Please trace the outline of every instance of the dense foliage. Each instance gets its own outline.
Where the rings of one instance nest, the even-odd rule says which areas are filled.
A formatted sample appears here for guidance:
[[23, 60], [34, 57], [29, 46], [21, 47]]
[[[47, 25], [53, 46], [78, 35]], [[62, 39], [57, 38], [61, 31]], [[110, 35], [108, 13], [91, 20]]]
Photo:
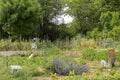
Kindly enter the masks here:
[[[21, 0], [0, 0], [0, 38], [11, 38], [15, 40], [19, 38], [20, 39], [28, 39], [32, 37], [38, 37], [42, 39], [56, 40], [58, 38], [63, 39], [67, 37], [72, 37], [75, 35], [79, 34], [94, 38], [103, 37], [110, 37], [115, 39], [119, 39], [119, 35], [120, 17], [120, 9], [119, 4], [120, 6], [120, 1], [118, 0], [114, 1], [104, 0], [33, 0], [35, 1], [29, 0], [25, 0], [27, 1]], [[74, 18], [74, 20], [70, 23], [66, 24], [65, 25], [64, 20], [60, 22], [62, 22], [62, 24], [58, 24], [60, 23], [58, 19], [63, 13], [64, 15], [68, 14]]]
[[8, 35], [13, 36], [11, 37], [18, 38], [18, 36], [21, 40], [22, 36], [28, 37], [26, 36], [34, 33], [35, 33], [37, 29], [36, 28], [38, 27], [38, 23], [40, 18], [41, 7], [37, 0], [31, 1], [33, 0], [25, 0], [27, 1], [21, 0], [9, 0], [7, 1], [1, 0], [1, 4], [0, 9], [1, 7], [0, 13], [1, 11], [0, 17], [0, 21], [2, 25], [2, 29], [8, 33]]

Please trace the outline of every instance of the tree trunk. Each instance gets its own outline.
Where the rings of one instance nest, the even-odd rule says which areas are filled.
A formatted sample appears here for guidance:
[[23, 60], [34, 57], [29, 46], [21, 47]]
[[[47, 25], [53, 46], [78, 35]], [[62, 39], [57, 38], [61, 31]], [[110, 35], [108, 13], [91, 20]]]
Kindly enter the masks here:
[[22, 34], [20, 32], [19, 36], [19, 40], [21, 43], [22, 38]]

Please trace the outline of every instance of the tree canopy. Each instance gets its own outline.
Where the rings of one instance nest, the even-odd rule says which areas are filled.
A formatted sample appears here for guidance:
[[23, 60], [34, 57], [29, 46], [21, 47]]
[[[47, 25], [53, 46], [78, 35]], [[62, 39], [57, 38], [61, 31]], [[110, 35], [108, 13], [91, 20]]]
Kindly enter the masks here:
[[[114, 1], [108, 0], [0, 0], [0, 38], [5, 38], [3, 37], [10, 38], [8, 37], [15, 39], [26, 39], [32, 37], [38, 37], [42, 39], [45, 39], [54, 40], [58, 38], [72, 37], [78, 34], [84, 35], [89, 37], [93, 37], [93, 35], [97, 37], [102, 37], [105, 32], [107, 31], [109, 32], [105, 35], [108, 37], [116, 37], [118, 33], [117, 30], [119, 31], [120, 21], [120, 0], [112, 0]], [[73, 20], [71, 23], [65, 24], [64, 23], [57, 25], [53, 20], [54, 18], [57, 22], [56, 16], [58, 16], [59, 15], [67, 15], [72, 16]]]
[[37, 0], [6, 0], [8, 1], [4, 0], [1, 0], [1, 4], [0, 9], [1, 9], [0, 13], [1, 11], [0, 18], [0, 22], [2, 25], [2, 29], [8, 33], [9, 35], [13, 35], [17, 37], [19, 36], [20, 37], [27, 35], [29, 35], [33, 33], [33, 31], [34, 33], [38, 25], [38, 23], [41, 17], [41, 6], [38, 2]]

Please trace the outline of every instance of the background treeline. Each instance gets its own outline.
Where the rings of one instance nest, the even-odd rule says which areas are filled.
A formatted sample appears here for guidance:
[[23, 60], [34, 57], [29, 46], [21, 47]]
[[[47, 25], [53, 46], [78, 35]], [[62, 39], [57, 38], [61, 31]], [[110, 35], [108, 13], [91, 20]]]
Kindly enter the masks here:
[[[41, 39], [48, 39], [53, 41], [59, 38], [60, 39], [64, 39], [67, 37], [71, 38], [79, 34], [85, 36], [86, 36], [89, 38], [95, 38], [95, 39], [100, 37], [103, 38], [112, 38], [117, 40], [120, 39], [120, 0], [0, 0], [0, 37], [1, 39], [6, 38], [10, 38], [14, 40], [29, 40], [30, 38], [37, 37]], [[71, 23], [67, 24], [64, 24], [64, 20], [63, 23], [59, 25], [53, 21], [51, 20], [56, 19], [57, 21], [56, 16], [63, 14], [68, 14], [74, 18], [74, 19]], [[67, 8], [67, 9], [65, 12], [64, 9]]]

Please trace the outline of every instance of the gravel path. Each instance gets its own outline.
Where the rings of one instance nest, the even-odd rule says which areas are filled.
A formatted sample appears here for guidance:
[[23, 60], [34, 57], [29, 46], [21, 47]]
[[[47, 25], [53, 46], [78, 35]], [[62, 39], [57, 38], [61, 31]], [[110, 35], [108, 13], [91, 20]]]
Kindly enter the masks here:
[[[0, 56], [13, 56], [22, 55], [26, 55], [31, 53], [31, 51], [0, 51]], [[33, 53], [37, 55], [42, 54], [46, 53], [44, 52], [46, 51], [42, 51], [38, 50], [39, 51], [32, 51]]]
[[0, 56], [11, 56], [22, 55], [26, 54], [26, 51], [0, 51]]

